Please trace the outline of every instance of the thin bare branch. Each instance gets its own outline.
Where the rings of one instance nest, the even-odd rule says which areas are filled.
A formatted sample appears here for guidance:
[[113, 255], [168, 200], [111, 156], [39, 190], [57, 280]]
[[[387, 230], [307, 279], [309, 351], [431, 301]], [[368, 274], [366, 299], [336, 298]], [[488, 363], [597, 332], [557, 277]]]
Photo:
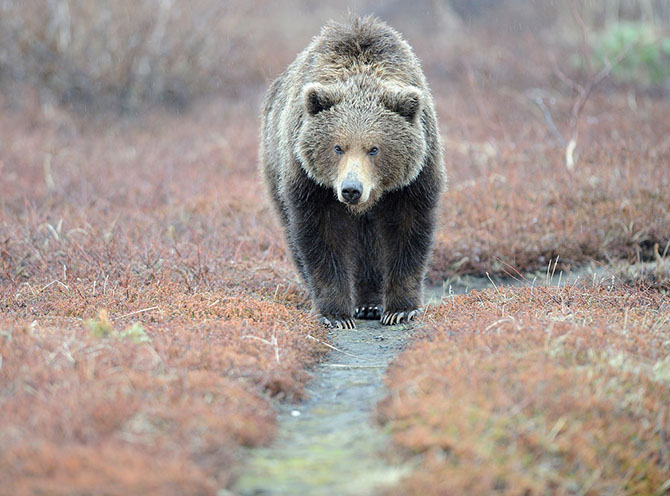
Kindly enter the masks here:
[[150, 311], [159, 309], [161, 307], [157, 306], [154, 306], [146, 308], [127, 313], [118, 317], [117, 318], [117, 319], [121, 319], [127, 317]]
[[316, 338], [308, 334], [307, 338], [318, 342], [333, 350], [349, 356], [358, 358], [358, 355], [353, 354], [340, 349], [322, 340]]

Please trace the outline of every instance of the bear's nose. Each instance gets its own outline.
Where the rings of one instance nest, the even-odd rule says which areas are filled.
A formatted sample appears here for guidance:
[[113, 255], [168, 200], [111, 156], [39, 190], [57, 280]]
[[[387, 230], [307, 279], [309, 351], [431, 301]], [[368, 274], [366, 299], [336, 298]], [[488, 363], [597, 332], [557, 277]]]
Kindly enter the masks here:
[[347, 203], [356, 204], [362, 195], [362, 191], [363, 187], [361, 183], [357, 181], [344, 181], [342, 184], [342, 188], [341, 190], [342, 196]]

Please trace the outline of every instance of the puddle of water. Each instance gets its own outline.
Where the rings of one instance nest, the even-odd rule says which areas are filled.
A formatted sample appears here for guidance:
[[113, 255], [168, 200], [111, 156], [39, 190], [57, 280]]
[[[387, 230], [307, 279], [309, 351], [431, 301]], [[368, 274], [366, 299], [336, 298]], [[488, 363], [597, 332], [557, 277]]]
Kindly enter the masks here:
[[[278, 417], [279, 433], [272, 446], [247, 450], [242, 473], [233, 489], [234, 494], [243, 496], [314, 495], [368, 496], [374, 494], [384, 487], [395, 484], [412, 469], [411, 463], [394, 462], [390, 457], [390, 437], [371, 418], [375, 405], [387, 394], [383, 382], [388, 364], [401, 352], [412, 332], [410, 326], [382, 326], [378, 321], [357, 321], [357, 330], [332, 332], [329, 338], [331, 344], [341, 351], [333, 351], [314, 371], [314, 378], [307, 388], [308, 399], [301, 404], [281, 405]], [[430, 304], [438, 304], [446, 297], [496, 285], [562, 285], [573, 280], [606, 277], [596, 268], [585, 268], [565, 276], [557, 273], [552, 277], [531, 276], [522, 282], [481, 277], [469, 277], [448, 281], [440, 287], [427, 290], [426, 297]], [[221, 490], [221, 496], [231, 494]]]

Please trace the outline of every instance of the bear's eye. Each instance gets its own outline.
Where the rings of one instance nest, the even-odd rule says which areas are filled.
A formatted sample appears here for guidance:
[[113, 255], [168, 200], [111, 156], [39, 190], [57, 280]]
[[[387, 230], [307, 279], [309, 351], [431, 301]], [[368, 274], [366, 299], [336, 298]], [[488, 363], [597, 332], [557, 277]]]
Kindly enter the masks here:
[[338, 155], [340, 155], [344, 153], [344, 152], [340, 146], [339, 145], [335, 145], [334, 148], [334, 152]]
[[377, 155], [379, 152], [379, 151], [378, 147], [373, 147], [368, 151], [368, 155], [373, 156]]

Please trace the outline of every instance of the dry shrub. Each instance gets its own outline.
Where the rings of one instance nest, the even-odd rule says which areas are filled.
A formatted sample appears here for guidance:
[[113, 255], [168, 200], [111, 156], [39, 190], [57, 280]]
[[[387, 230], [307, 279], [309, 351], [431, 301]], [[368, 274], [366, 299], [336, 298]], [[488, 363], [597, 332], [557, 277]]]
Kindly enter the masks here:
[[[621, 258], [631, 261], [653, 261], [653, 244], [663, 247], [670, 241], [670, 199], [665, 192], [670, 186], [670, 149], [667, 138], [669, 131], [667, 98], [642, 88], [639, 81], [616, 85], [608, 78], [590, 95], [575, 125], [578, 130], [577, 166], [572, 174], [565, 167], [565, 149], [571, 135], [571, 108], [580, 95], [557, 75], [556, 67], [582, 85], [587, 77], [571, 61], [581, 55], [579, 41], [568, 3], [528, 6], [526, 2], [501, 2], [494, 16], [483, 16], [444, 46], [427, 37], [417, 39], [417, 52], [422, 58], [434, 93], [444, 139], [449, 188], [444, 199], [431, 278], [437, 282], [455, 274], [505, 273], [511, 266], [523, 272], [544, 267], [559, 255], [559, 268], [568, 269], [593, 259], [605, 262]], [[544, 9], [560, 11], [563, 15], [541, 22]], [[528, 19], [512, 17], [517, 6], [527, 10]], [[510, 22], [500, 22], [500, 16], [510, 16]]]
[[[265, 395], [300, 396], [308, 376], [304, 369], [315, 360], [313, 341], [306, 339], [309, 333], [322, 337], [310, 318], [282, 304], [261, 300], [253, 291], [232, 299], [225, 287], [215, 294], [184, 295], [184, 288], [165, 283], [159, 287], [145, 287], [147, 300], [160, 305], [145, 314], [141, 339], [129, 330], [141, 315], [91, 322], [110, 327], [110, 336], [98, 336], [79, 319], [59, 316], [73, 313], [66, 295], [44, 297], [64, 305], [52, 305], [43, 313], [37, 300], [31, 310], [35, 320], [30, 326], [4, 325], [0, 347], [3, 414], [0, 456], [1, 472], [13, 475], [12, 495], [25, 493], [52, 486], [65, 493], [106, 491], [115, 494], [141, 493], [208, 494], [230, 483], [239, 445], [254, 446], [268, 442], [274, 432], [275, 416]], [[95, 304], [109, 303], [115, 314], [130, 307], [124, 298], [102, 297]], [[142, 287], [142, 283], [132, 282], [130, 287]], [[134, 301], [131, 305], [144, 305], [144, 301]], [[154, 476], [143, 476], [148, 469]]]
[[261, 63], [263, 56], [256, 47], [267, 42], [258, 26], [260, 18], [254, 15], [264, 2], [196, 0], [188, 2], [173, 0], [114, 1], [60, 0], [45, 2], [30, 0], [3, 0], [0, 4], [0, 72], [12, 79], [24, 81], [51, 92], [62, 102], [82, 103], [94, 107], [109, 105], [133, 110], [142, 104], [161, 102], [183, 105], [196, 95], [227, 87], [229, 91], [243, 84], [262, 81]]
[[138, 456], [137, 451], [122, 444], [112, 444], [101, 446], [84, 446], [77, 444], [66, 445], [41, 442], [37, 442], [33, 445], [16, 447], [0, 454], [0, 465], [9, 470], [4, 473], [11, 481], [0, 490], [4, 495], [43, 494], [68, 496], [74, 494], [97, 494], [104, 488], [104, 494], [115, 495], [126, 495], [130, 489], [135, 494], [157, 495], [216, 494], [216, 485], [213, 480], [208, 480], [206, 474], [191, 465], [180, 457]]
[[391, 394], [380, 406], [381, 419], [390, 425], [396, 442], [407, 450], [424, 455], [418, 468], [392, 494], [660, 494], [667, 490], [670, 473], [670, 453], [667, 448], [670, 422], [666, 401], [670, 394], [670, 304], [662, 295], [604, 284], [592, 286], [497, 288], [452, 298], [427, 313], [424, 337], [394, 362], [387, 380]]
[[306, 310], [306, 295], [301, 292], [262, 194], [255, 167], [256, 130], [253, 114], [245, 105], [210, 106], [197, 113], [179, 116], [159, 112], [139, 121], [82, 120], [60, 110], [1, 116], [0, 249], [0, 405], [0, 468], [5, 494], [212, 494], [231, 483], [242, 447], [268, 443], [276, 430], [272, 398], [301, 398], [310, 367], [323, 350], [324, 332]]
[[648, 262], [632, 263], [621, 261], [614, 263], [612, 269], [615, 274], [624, 281], [643, 288], [653, 289], [665, 294], [670, 294], [670, 258], [659, 258], [653, 262]]
[[[603, 262], [623, 258], [633, 261], [654, 259], [653, 245], [665, 246], [670, 240], [670, 197], [664, 192], [670, 188], [670, 150], [666, 137], [670, 130], [666, 117], [667, 106], [664, 100], [642, 99], [634, 112], [622, 96], [596, 97], [586, 106], [587, 116], [580, 132], [582, 156], [574, 173], [568, 172], [562, 162], [562, 154], [545, 123], [535, 115], [533, 101], [518, 94], [513, 106], [504, 95], [493, 94], [484, 89], [486, 104], [497, 117], [488, 123], [477, 116], [477, 109], [467, 108], [455, 94], [440, 102], [444, 116], [465, 116], [446, 124], [447, 169], [451, 173], [450, 186], [443, 202], [443, 226], [438, 233], [431, 279], [439, 281], [453, 274], [513, 272], [510, 266], [524, 272], [545, 267], [549, 260], [559, 258], [559, 268], [568, 269], [595, 259]], [[554, 118], [559, 122], [570, 103], [564, 99], [557, 102]]]
[[162, 349], [162, 337], [157, 335], [147, 344], [96, 338], [71, 324], [60, 327], [5, 327], [0, 352], [5, 358], [1, 375], [3, 386], [2, 448], [0, 454], [1, 473], [9, 475], [9, 494], [32, 494], [43, 491], [53, 494], [80, 494], [89, 492], [171, 494], [215, 494], [216, 485], [228, 483], [236, 445], [262, 443], [272, 434], [273, 422], [266, 400], [214, 369], [174, 367]]

